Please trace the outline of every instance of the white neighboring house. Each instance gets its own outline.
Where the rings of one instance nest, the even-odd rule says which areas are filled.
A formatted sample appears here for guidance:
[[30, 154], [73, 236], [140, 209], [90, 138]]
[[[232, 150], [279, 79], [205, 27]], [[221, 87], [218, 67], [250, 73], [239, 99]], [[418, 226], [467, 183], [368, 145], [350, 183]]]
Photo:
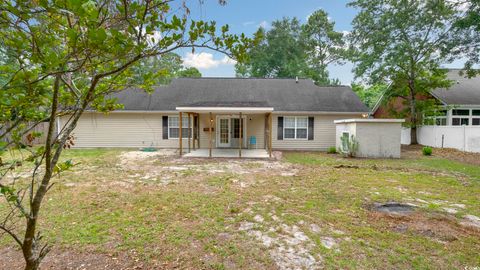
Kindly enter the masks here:
[[[417, 129], [417, 139], [420, 144], [436, 147], [453, 148], [470, 152], [480, 152], [480, 76], [472, 78], [468, 78], [461, 74], [461, 70], [455, 69], [448, 72], [447, 77], [453, 81], [453, 85], [447, 89], [435, 89], [430, 95], [441, 103], [445, 109], [435, 113], [435, 116], [423, 118], [424, 125]], [[386, 112], [380, 99], [372, 111], [372, 115], [376, 116]], [[409, 137], [409, 129], [402, 130], [402, 144], [410, 144]]]

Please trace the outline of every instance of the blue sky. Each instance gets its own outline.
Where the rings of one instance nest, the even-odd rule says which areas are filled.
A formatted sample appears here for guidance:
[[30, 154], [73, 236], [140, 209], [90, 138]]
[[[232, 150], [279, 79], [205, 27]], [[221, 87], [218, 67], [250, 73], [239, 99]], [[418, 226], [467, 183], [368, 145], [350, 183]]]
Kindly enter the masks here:
[[[337, 31], [351, 31], [351, 23], [357, 11], [355, 9], [346, 6], [348, 1], [340, 0], [227, 0], [227, 5], [223, 6], [219, 5], [217, 0], [204, 0], [204, 4], [200, 4], [198, 0], [189, 0], [187, 3], [191, 10], [192, 19], [212, 20], [216, 21], [218, 25], [228, 24], [232, 33], [244, 33], [250, 36], [257, 30], [260, 25], [265, 26], [267, 29], [272, 21], [286, 17], [297, 17], [303, 24], [307, 17], [316, 10], [321, 9], [325, 10], [333, 21], [335, 21], [335, 27]], [[189, 51], [186, 50], [177, 52], [184, 58], [184, 63], [189, 66], [195, 66], [201, 71], [204, 77], [235, 77], [234, 64], [223, 55], [215, 52], [198, 50], [193, 54]], [[353, 66], [350, 62], [340, 66], [329, 66], [330, 77], [340, 79], [341, 83], [347, 85], [351, 84], [353, 77], [351, 70]], [[448, 66], [460, 66], [459, 62]]]

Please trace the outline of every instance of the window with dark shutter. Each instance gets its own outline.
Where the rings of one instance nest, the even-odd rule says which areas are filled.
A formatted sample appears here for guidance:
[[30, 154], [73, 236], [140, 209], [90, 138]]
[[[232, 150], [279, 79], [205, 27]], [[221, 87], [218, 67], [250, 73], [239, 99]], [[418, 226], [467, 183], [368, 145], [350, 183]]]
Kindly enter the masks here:
[[282, 117], [278, 117], [277, 128], [278, 126], [277, 133], [277, 140], [283, 140], [283, 130], [284, 118]]
[[314, 140], [314, 117], [308, 117], [308, 140]]
[[168, 138], [168, 116], [162, 116], [162, 139], [167, 140]]

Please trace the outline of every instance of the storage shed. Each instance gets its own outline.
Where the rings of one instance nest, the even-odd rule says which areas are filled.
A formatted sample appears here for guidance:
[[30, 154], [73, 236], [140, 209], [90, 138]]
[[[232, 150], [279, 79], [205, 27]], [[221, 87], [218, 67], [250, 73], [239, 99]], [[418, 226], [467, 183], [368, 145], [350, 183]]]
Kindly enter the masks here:
[[364, 119], [353, 119], [335, 120], [334, 122], [336, 126], [336, 147], [341, 151], [347, 147], [346, 141], [354, 139], [358, 143], [358, 147], [355, 155], [359, 157], [380, 158], [400, 158], [401, 152], [401, 133], [402, 123], [406, 120], [400, 119]]

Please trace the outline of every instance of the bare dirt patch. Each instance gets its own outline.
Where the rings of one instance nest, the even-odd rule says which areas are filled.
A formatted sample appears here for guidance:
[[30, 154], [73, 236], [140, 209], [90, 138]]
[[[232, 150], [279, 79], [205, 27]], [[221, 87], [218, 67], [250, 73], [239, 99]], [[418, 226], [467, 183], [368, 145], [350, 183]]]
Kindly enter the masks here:
[[[447, 159], [474, 165], [480, 165], [480, 153], [476, 153], [464, 152], [454, 149], [444, 148], [434, 148], [432, 156], [437, 157], [445, 158]], [[408, 146], [402, 146], [402, 157], [405, 158], [416, 159], [422, 156], [422, 151], [423, 145], [410, 145]]]
[[[319, 254], [313, 255], [311, 251], [315, 245], [313, 241], [296, 225], [290, 226], [283, 224], [276, 226], [271, 226], [265, 222], [265, 218], [257, 214], [254, 218], [255, 222], [249, 222], [245, 221], [240, 224], [239, 231], [244, 231], [261, 243], [264, 247], [268, 249], [271, 258], [278, 267], [280, 269], [322, 269], [322, 259]], [[266, 232], [261, 229], [267, 229]]]
[[431, 238], [439, 242], [444, 243], [455, 241], [463, 237], [472, 235], [480, 237], [480, 231], [460, 225], [458, 221], [455, 217], [441, 214], [437, 214], [417, 212], [413, 213], [410, 215], [394, 215], [377, 212], [371, 212], [369, 215], [371, 221], [376, 224], [386, 223], [386, 229], [401, 233], [412, 233]]
[[[130, 255], [126, 254], [111, 255], [94, 252], [76, 252], [72, 250], [52, 250], [42, 262], [41, 269], [84, 270], [101, 270], [99, 269], [122, 270], [147, 269], [155, 266], [147, 265], [136, 258], [134, 254]], [[23, 269], [24, 263], [21, 252], [12, 248], [0, 249], [0, 269]]]

